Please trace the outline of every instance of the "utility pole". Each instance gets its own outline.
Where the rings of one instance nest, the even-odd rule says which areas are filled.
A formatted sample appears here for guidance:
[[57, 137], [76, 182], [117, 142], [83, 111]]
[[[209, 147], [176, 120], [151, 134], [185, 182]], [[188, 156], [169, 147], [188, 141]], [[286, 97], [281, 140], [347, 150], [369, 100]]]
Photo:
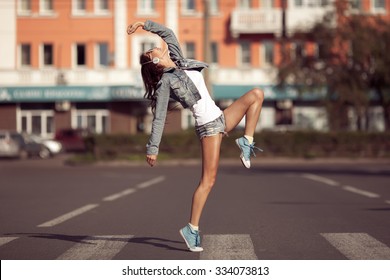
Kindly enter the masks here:
[[[203, 28], [204, 26], [203, 35], [203, 45], [204, 61], [210, 65], [211, 60], [210, 57], [210, 22], [209, 9], [209, 5], [210, 1], [208, 0], [203, 0], [203, 6], [204, 10], [203, 15]], [[211, 96], [213, 96], [212, 88], [212, 84], [210, 80], [210, 69], [205, 69], [204, 72], [204, 76], [205, 82]]]

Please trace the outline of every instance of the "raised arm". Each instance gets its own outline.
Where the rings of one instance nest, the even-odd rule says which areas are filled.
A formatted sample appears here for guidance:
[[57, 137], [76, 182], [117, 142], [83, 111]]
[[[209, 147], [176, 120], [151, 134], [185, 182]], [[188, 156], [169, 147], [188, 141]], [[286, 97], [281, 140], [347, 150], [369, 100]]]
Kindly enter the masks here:
[[176, 61], [184, 58], [180, 45], [173, 31], [165, 26], [155, 22], [148, 20], [144, 22], [135, 22], [127, 27], [127, 32], [129, 35], [133, 34], [140, 26], [145, 30], [153, 33], [159, 36], [165, 41], [168, 46], [168, 51], [169, 49], [171, 60]]

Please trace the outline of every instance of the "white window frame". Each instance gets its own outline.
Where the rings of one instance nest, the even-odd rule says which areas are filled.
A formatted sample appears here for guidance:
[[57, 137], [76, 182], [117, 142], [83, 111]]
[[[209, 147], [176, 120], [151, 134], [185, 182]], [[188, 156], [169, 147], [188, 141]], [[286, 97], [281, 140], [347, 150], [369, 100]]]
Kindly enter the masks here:
[[88, 0], [82, 0], [85, 1], [85, 9], [79, 9], [78, 6], [78, 1], [82, 1], [80, 0], [72, 0], [72, 15], [80, 16], [85, 15], [87, 14], [86, 7], [86, 1]]
[[[27, 124], [26, 122], [27, 127], [25, 132], [29, 134], [32, 134], [32, 117], [37, 116], [41, 117], [41, 132], [40, 136], [44, 138], [53, 138], [55, 134], [54, 110], [23, 110], [19, 108], [17, 111], [17, 131], [19, 132], [23, 132], [22, 129], [22, 119], [24, 116], [27, 120]], [[52, 116], [53, 120], [53, 127], [52, 132], [48, 132], [46, 128], [47, 128], [47, 118]]]
[[[324, 0], [301, 0], [302, 4], [303, 5], [297, 6], [295, 3], [296, 0], [286, 0], [289, 1], [288, 6], [288, 7], [293, 9], [306, 8], [318, 8], [325, 7], [325, 5], [322, 5], [322, 4]], [[326, 4], [329, 5], [333, 0], [327, 0], [328, 3]]]
[[101, 8], [101, 6], [100, 5], [102, 0], [94, 0], [94, 10], [95, 14], [100, 15], [108, 15], [110, 14], [109, 5], [109, 0], [105, 0], [107, 3], [107, 8], [105, 9]]
[[209, 0], [209, 13], [212, 15], [216, 15], [220, 14], [220, 9], [221, 1], [223, 0], [219, 1], [221, 0]]
[[[39, 11], [40, 15], [53, 15], [54, 13], [54, 0], [40, 0], [39, 3]], [[50, 9], [46, 9], [45, 5], [49, 2], [51, 2], [52, 8]]]
[[[181, 11], [182, 15], [187, 16], [202, 16], [202, 13], [197, 10], [196, 0], [181, 0]], [[188, 9], [187, 6], [188, 1], [193, 1], [195, 6], [194, 9]]]
[[[87, 129], [88, 127], [88, 116], [94, 115], [93, 116], [95, 117], [96, 125], [95, 130], [92, 132], [99, 134], [105, 133], [109, 133], [110, 131], [110, 114], [109, 110], [105, 109], [76, 109], [76, 108], [72, 110], [71, 124], [72, 128], [80, 128]], [[106, 131], [103, 131], [103, 117], [107, 117], [107, 122]], [[81, 126], [82, 127], [78, 126], [78, 117], [81, 116]]]
[[250, 9], [252, 8], [253, 0], [237, 0], [237, 7], [240, 9], [247, 10], [245, 9]]
[[137, 14], [140, 15], [155, 15], [157, 14], [156, 9], [156, 0], [137, 0]]
[[380, 8], [375, 7], [375, 2], [377, 1], [381, 1], [379, 0], [371, 0], [371, 9], [372, 13], [377, 14], [385, 14], [387, 13], [386, 0], [381, 0], [384, 1], [384, 7], [378, 7]]
[[[31, 5], [32, 0], [18, 0], [18, 5], [17, 9], [18, 11], [18, 15], [24, 16], [28, 16], [32, 14], [31, 8], [32, 4]], [[29, 8], [28, 10], [24, 9], [23, 8], [23, 2], [26, 1], [29, 3]]]
[[262, 10], [264, 8], [270, 9], [268, 8], [274, 8], [275, 4], [275, 0], [261, 0], [261, 6]]

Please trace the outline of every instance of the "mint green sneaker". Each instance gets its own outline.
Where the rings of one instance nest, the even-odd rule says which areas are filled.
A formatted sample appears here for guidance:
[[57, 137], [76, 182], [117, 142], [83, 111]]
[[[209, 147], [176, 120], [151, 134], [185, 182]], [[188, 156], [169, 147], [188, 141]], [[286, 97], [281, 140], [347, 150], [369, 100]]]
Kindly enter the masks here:
[[200, 252], [204, 250], [202, 249], [204, 248], [200, 247], [200, 236], [199, 231], [195, 230], [194, 231], [188, 223], [184, 228], [182, 228], [179, 232], [181, 235], [190, 251], [195, 252]]
[[244, 137], [242, 137], [235, 140], [235, 141], [238, 147], [240, 148], [241, 152], [240, 158], [244, 166], [249, 169], [251, 165], [250, 162], [250, 158], [252, 153], [256, 158], [256, 156], [254, 149], [260, 150], [258, 151], [263, 152], [263, 150], [253, 145], [256, 143], [249, 144], [249, 141]]

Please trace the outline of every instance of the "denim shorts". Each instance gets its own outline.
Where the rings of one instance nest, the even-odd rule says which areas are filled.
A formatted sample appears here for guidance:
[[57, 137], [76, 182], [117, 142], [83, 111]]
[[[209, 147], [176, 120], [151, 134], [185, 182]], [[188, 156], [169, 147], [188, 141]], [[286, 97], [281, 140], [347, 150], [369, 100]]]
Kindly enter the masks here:
[[221, 116], [214, 120], [205, 124], [198, 126], [195, 127], [196, 132], [200, 140], [204, 137], [218, 135], [219, 133], [226, 134], [225, 129], [226, 127], [224, 115], [222, 112]]

